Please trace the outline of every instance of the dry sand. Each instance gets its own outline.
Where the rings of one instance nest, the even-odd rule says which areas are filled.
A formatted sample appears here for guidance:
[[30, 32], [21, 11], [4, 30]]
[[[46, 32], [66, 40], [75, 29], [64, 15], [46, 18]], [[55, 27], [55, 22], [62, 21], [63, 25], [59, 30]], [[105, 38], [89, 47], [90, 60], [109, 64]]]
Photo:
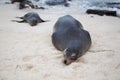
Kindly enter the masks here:
[[[96, 15], [91, 15], [94, 16], [83, 14], [77, 14], [71, 13], [71, 15], [77, 19], [83, 24], [84, 28], [90, 32], [92, 39], [92, 46], [90, 50], [82, 57], [80, 58], [75, 62], [67, 66], [62, 63], [63, 57], [63, 56], [62, 52], [57, 51], [53, 46], [51, 42], [51, 35], [53, 30], [53, 26], [58, 18], [59, 17], [65, 15], [64, 13], [54, 14], [51, 12], [55, 10], [50, 9], [44, 10], [34, 10], [30, 9], [20, 10], [14, 5], [8, 5], [0, 4], [0, 80], [120, 80], [120, 18], [114, 17], [109, 17], [105, 16], [101, 17]], [[28, 12], [29, 12], [33, 11], [38, 12], [41, 17], [45, 20], [50, 20], [50, 22], [43, 23], [36, 25], [38, 26], [32, 27], [26, 23], [21, 24], [19, 23], [9, 21], [17, 18], [14, 17], [19, 16], [21, 16]], [[61, 12], [60, 9], [59, 12]]]

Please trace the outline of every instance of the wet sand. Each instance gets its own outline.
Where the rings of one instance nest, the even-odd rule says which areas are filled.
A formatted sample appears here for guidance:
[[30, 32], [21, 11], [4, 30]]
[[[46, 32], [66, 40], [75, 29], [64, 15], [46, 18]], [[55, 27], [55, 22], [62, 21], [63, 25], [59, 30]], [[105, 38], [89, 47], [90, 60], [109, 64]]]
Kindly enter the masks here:
[[[103, 16], [103, 17], [95, 15], [89, 15], [83, 14], [71, 13], [72, 16], [77, 19], [83, 24], [84, 28], [90, 32], [92, 39], [92, 44], [91, 48], [86, 54], [70, 65], [67, 66], [62, 63], [63, 58], [63, 54], [54, 48], [51, 41], [51, 36], [53, 31], [53, 27], [57, 19], [61, 16], [62, 16], [68, 13], [65, 13], [53, 14], [55, 10], [50, 9], [42, 10], [36, 10], [30, 9], [18, 10], [18, 8], [14, 5], [8, 5], [0, 4], [0, 80], [120, 80], [120, 44], [119, 46], [120, 40], [120, 18], [114, 17]], [[32, 11], [38, 12], [42, 19], [46, 20], [50, 20], [49, 22], [41, 23], [36, 26], [32, 27], [29, 24], [25, 23], [21, 23], [11, 22], [11, 20], [14, 20], [16, 16], [21, 16]], [[50, 15], [50, 11], [52, 11], [51, 13]]]

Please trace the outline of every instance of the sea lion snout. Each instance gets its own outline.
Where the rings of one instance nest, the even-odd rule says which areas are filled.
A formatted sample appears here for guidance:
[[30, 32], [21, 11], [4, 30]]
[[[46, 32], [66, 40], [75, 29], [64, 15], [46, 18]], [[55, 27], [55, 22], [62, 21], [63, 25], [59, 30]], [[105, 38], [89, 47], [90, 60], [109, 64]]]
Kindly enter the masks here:
[[33, 26], [37, 25], [37, 23], [30, 23], [31, 26]]
[[71, 64], [73, 61], [69, 59], [66, 59], [66, 61], [65, 59], [63, 63], [67, 65]]
[[76, 53], [66, 53], [64, 56], [64, 62], [63, 63], [67, 65], [68, 65], [77, 60], [77, 58], [78, 58]]

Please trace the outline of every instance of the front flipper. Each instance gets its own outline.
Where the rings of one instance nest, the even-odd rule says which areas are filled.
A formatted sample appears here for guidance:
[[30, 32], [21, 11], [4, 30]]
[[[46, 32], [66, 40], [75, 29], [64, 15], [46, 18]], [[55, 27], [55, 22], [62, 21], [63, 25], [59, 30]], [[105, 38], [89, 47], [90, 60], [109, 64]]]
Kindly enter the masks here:
[[19, 21], [15, 20], [11, 20], [11, 21], [20, 23], [27, 22], [25, 20]]
[[44, 20], [40, 19], [39, 22], [40, 23], [45, 22], [49, 22], [51, 20]]
[[52, 35], [52, 43], [56, 49], [57, 49], [61, 51], [63, 51], [64, 50], [62, 46], [61, 47], [61, 42], [59, 34], [58, 35], [55, 31]]
[[23, 19], [23, 17], [14, 17], [16, 18]]

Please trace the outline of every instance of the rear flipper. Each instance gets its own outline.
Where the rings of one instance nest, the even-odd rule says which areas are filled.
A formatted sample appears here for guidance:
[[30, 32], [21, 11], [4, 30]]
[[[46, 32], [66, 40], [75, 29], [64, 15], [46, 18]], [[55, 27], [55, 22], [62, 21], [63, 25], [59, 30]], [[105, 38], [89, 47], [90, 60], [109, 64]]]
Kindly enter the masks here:
[[44, 22], [49, 22], [51, 20], [40, 20], [39, 23]]
[[16, 18], [23, 19], [23, 17], [14, 17]]
[[21, 23], [25, 22], [25, 20], [19, 21], [15, 20], [11, 20], [12, 22], [16, 22]]

